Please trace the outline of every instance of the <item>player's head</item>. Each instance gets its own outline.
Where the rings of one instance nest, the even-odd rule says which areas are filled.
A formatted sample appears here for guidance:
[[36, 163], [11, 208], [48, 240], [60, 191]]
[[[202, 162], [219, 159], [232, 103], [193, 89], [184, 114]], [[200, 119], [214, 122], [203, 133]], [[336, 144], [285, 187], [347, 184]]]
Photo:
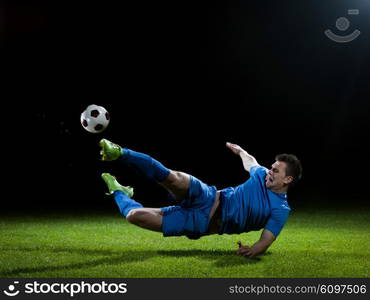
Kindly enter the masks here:
[[281, 191], [286, 190], [297, 182], [301, 178], [302, 174], [302, 166], [299, 160], [295, 155], [291, 154], [280, 154], [275, 157], [276, 161], [271, 167], [266, 177], [266, 187], [274, 191]]

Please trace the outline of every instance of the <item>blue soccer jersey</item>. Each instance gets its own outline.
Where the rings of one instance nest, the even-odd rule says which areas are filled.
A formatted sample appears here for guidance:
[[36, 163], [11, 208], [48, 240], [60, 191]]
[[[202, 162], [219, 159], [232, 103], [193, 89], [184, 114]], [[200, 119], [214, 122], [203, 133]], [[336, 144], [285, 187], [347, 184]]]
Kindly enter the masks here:
[[287, 200], [287, 194], [278, 194], [271, 191], [266, 188], [265, 179], [268, 171], [265, 167], [259, 166], [253, 166], [250, 171], [250, 178], [244, 183], [234, 188], [230, 187], [222, 190], [221, 193], [222, 217], [222, 224], [220, 234], [224, 233], [229, 234], [240, 233], [259, 230], [263, 228], [269, 230], [276, 236], [278, 236], [287, 220], [290, 210]]

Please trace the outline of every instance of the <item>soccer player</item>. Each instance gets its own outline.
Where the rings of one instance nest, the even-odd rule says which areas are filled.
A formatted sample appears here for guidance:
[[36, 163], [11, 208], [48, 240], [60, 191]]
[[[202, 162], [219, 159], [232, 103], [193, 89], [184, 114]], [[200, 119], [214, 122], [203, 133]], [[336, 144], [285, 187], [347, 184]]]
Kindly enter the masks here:
[[250, 174], [250, 178], [242, 184], [234, 188], [230, 187], [219, 191], [213, 186], [209, 186], [193, 176], [182, 172], [170, 170], [148, 155], [124, 148], [103, 138], [99, 143], [103, 162], [117, 160], [134, 167], [167, 189], [177, 200], [181, 201], [179, 205], [157, 208], [145, 208], [139, 203], [132, 199], [133, 188], [120, 185], [115, 177], [107, 173], [103, 173], [102, 177], [115, 200], [122, 215], [131, 223], [143, 228], [163, 233], [163, 237], [184, 235], [191, 239], [197, 239], [205, 235], [216, 234], [235, 234], [263, 229], [260, 239], [252, 246], [243, 245], [238, 241], [239, 247], [236, 253], [243, 256], [253, 257], [265, 252], [274, 241], [286, 223], [290, 210], [287, 200], [287, 189], [300, 179], [302, 172], [302, 166], [297, 157], [291, 154], [284, 154], [278, 155], [270, 170], [259, 165], [256, 159], [236, 144], [225, 143], [230, 150], [241, 158], [244, 167]]

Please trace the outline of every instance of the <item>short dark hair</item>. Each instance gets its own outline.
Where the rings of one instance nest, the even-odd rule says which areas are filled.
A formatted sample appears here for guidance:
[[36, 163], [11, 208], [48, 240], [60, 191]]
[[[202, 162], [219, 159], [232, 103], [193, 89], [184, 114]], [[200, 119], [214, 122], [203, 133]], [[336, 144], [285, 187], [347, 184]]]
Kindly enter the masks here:
[[293, 186], [302, 176], [302, 166], [300, 161], [295, 155], [291, 154], [287, 154], [283, 153], [285, 154], [280, 154], [275, 156], [276, 161], [286, 162], [286, 174], [287, 176], [291, 176], [293, 177], [293, 181], [289, 184], [289, 186]]

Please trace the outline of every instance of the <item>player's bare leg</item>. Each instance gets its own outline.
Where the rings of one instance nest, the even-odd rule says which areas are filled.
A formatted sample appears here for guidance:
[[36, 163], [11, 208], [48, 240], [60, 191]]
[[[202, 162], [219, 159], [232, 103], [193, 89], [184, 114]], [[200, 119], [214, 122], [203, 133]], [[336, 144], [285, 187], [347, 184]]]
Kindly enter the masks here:
[[182, 172], [170, 170], [170, 172], [168, 176], [164, 181], [158, 183], [167, 189], [176, 199], [177, 200], [182, 200], [186, 198], [187, 196], [190, 184], [190, 175]]
[[138, 209], [134, 209], [130, 210], [130, 211], [126, 217], [127, 221], [142, 228], [154, 231], [161, 232], [162, 230], [162, 224], [163, 214], [160, 208], [136, 208]]

